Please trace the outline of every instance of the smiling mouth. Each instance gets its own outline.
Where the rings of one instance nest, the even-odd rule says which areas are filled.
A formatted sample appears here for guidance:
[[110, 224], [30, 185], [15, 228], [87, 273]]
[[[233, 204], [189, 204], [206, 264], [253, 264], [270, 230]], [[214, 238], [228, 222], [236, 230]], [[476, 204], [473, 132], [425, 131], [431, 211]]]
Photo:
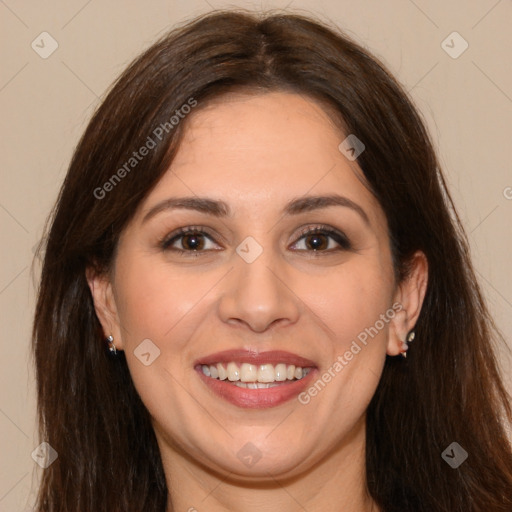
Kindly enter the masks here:
[[312, 367], [302, 367], [291, 364], [279, 363], [275, 365], [271, 364], [262, 364], [240, 363], [232, 361], [227, 363], [205, 364], [200, 365], [200, 369], [205, 376], [215, 380], [222, 381], [242, 388], [251, 389], [266, 389], [272, 387], [288, 384], [303, 379], [312, 369]]

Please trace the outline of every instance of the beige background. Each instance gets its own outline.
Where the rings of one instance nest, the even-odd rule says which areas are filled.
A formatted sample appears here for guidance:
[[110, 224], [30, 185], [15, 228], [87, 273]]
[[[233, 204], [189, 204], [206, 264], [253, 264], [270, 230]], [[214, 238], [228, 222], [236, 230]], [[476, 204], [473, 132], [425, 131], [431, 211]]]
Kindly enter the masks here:
[[[224, 3], [220, 0], [162, 1], [67, 0], [49, 2], [0, 0], [1, 65], [0, 69], [1, 151], [0, 221], [2, 237], [2, 262], [0, 274], [1, 343], [0, 440], [0, 512], [30, 510], [39, 470], [30, 455], [38, 443], [35, 434], [34, 380], [29, 351], [31, 320], [34, 303], [34, 282], [29, 272], [34, 247], [42, 232], [43, 224], [65, 174], [73, 150], [91, 114], [111, 82], [140, 51], [178, 22], [211, 9], [233, 5], [249, 8], [280, 8], [309, 11], [338, 24], [382, 59], [408, 89], [432, 131], [452, 191], [469, 237], [479, 277], [497, 322], [509, 343], [512, 339], [512, 278], [510, 268], [512, 248], [512, 166], [511, 162], [512, 80], [511, 64], [512, 36], [512, 2], [508, 0], [390, 0], [327, 0]], [[455, 30], [470, 44], [468, 48], [457, 60], [450, 57], [440, 44]], [[45, 30], [58, 42], [58, 49], [45, 60], [30, 45]], [[503, 352], [501, 360], [508, 387], [512, 390], [512, 365], [510, 357]], [[457, 51], [460, 43], [448, 41]]]

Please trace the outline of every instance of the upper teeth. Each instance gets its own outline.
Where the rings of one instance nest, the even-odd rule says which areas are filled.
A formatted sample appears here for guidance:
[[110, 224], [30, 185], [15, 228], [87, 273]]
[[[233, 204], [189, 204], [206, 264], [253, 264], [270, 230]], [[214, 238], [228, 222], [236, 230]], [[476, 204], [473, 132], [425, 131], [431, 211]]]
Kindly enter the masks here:
[[274, 365], [270, 364], [255, 365], [248, 363], [242, 363], [230, 362], [225, 365], [218, 363], [215, 365], [202, 365], [202, 371], [206, 376], [221, 380], [248, 382], [270, 383], [274, 382], [297, 379], [301, 379], [308, 374], [311, 368], [304, 368], [293, 365], [289, 365], [282, 363]]

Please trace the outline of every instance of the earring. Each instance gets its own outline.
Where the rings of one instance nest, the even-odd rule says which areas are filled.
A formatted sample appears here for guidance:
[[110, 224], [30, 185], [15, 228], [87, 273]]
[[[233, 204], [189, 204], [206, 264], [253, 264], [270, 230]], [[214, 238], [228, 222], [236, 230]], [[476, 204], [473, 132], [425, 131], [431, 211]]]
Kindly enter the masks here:
[[401, 355], [404, 359], [407, 357], [407, 353], [406, 353], [409, 347], [408, 347], [407, 343], [408, 343], [412, 342], [415, 338], [415, 333], [416, 332], [412, 331], [406, 336], [406, 338], [402, 343], [402, 350]]
[[109, 351], [115, 355], [116, 355], [117, 351], [114, 343], [114, 339], [112, 335], [109, 335], [106, 340], [109, 345]]

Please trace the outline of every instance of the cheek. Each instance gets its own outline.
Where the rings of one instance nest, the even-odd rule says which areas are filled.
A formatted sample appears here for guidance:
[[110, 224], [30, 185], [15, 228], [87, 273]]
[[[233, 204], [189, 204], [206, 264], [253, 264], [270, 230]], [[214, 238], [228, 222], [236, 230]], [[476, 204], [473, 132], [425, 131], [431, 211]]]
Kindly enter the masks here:
[[[386, 334], [389, 320], [386, 316], [384, 323], [379, 319], [391, 308], [393, 286], [389, 279], [389, 271], [384, 273], [380, 264], [370, 264], [362, 260], [339, 270], [331, 275], [328, 280], [323, 280], [323, 286], [318, 288], [314, 294], [309, 293], [310, 304], [316, 314], [330, 330], [332, 336], [336, 341], [336, 349], [337, 353], [348, 345], [360, 335], [377, 324], [377, 330], [382, 332], [383, 338]], [[360, 338], [364, 338], [364, 333]]]
[[306, 390], [304, 401], [315, 400], [316, 413], [327, 417], [338, 416], [337, 423], [348, 428], [352, 421], [364, 412], [375, 391], [385, 362], [389, 325], [395, 313], [392, 307], [393, 284], [389, 277], [391, 271], [383, 272], [381, 261], [361, 258], [335, 273], [315, 293], [316, 297], [310, 296], [315, 315], [320, 318], [330, 334], [324, 338], [322, 351], [325, 355], [320, 374], [320, 381], [315, 389]]
[[[194, 326], [182, 320], [193, 318], [194, 306], [204, 294], [204, 290], [185, 286], [184, 278], [172, 274], [161, 263], [157, 263], [141, 256], [119, 261], [116, 271], [117, 291], [116, 304], [119, 300], [118, 314], [122, 326], [123, 346], [129, 370], [135, 386], [144, 404], [154, 418], [162, 414], [162, 404], [167, 404], [168, 410], [179, 411], [184, 407], [180, 397], [184, 393], [175, 393], [182, 388], [178, 383], [180, 379], [186, 346]], [[176, 425], [180, 424], [182, 415], [176, 413], [174, 421]]]
[[[147, 407], [151, 410], [157, 410], [163, 399], [167, 403], [172, 403], [174, 407], [180, 407], [176, 394], [169, 394], [169, 389], [181, 389], [176, 379], [182, 382], [184, 373], [194, 371], [190, 364], [196, 349], [193, 343], [197, 330], [205, 316], [205, 310], [213, 307], [208, 301], [208, 291], [212, 289], [220, 276], [212, 274], [188, 275], [186, 271], [171, 271], [165, 262], [159, 262], [142, 254], [139, 258], [135, 255], [120, 261], [116, 271], [117, 288], [120, 305], [118, 312], [123, 334], [123, 346], [132, 378]], [[140, 356], [147, 353], [146, 361]]]
[[121, 307], [117, 309], [120, 319], [125, 327], [127, 341], [130, 346], [140, 338], [153, 338], [160, 342], [169, 337], [175, 327], [194, 307], [200, 300], [206, 285], [196, 286], [183, 277], [183, 273], [175, 272], [171, 273], [164, 263], [156, 263], [149, 258], [141, 257], [122, 262], [116, 277], [117, 281], [121, 283], [118, 289]]

